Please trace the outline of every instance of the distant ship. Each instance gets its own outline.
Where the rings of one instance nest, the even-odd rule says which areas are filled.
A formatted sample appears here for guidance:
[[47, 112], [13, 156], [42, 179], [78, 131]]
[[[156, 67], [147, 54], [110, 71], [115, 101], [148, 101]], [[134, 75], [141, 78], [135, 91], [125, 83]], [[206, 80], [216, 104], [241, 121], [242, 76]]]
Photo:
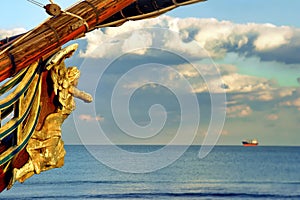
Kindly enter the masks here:
[[254, 139], [250, 140], [243, 140], [242, 142], [243, 146], [257, 146], [258, 144], [258, 140], [257, 139]]

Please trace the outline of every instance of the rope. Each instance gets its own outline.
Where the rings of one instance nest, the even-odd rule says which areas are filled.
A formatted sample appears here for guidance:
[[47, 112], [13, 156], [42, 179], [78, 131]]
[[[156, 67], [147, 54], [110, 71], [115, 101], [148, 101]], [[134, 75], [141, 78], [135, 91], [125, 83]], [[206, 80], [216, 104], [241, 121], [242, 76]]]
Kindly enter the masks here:
[[46, 22], [45, 25], [51, 29], [54, 33], [56, 38], [58, 47], [61, 46], [60, 38], [58, 34], [56, 29], [53, 28], [50, 24]]
[[77, 18], [82, 21], [83, 21], [84, 24], [87, 30], [88, 33], [89, 30], [89, 26], [85, 19], [84, 19], [80, 16], [73, 13], [71, 13], [67, 11], [63, 11], [63, 13], [71, 16]]
[[27, 0], [27, 1], [36, 5], [43, 8], [45, 6], [43, 4], [34, 0]]
[[96, 15], [96, 24], [98, 24], [99, 18], [99, 13], [97, 9], [91, 2], [87, 1], [82, 1], [88, 4], [90, 6], [91, 6], [94, 11], [94, 12]]

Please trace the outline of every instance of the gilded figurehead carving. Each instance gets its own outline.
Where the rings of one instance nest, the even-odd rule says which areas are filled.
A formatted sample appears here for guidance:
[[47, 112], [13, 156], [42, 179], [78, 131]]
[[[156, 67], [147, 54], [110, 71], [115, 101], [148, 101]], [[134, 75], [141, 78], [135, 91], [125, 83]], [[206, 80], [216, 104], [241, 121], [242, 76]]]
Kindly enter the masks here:
[[79, 98], [86, 102], [90, 102], [93, 100], [92, 96], [76, 88], [80, 75], [80, 71], [75, 67], [66, 67], [64, 61], [67, 58], [71, 56], [78, 46], [76, 43], [61, 50], [52, 57], [47, 63], [45, 67], [50, 71], [52, 81], [55, 95], [59, 105], [54, 113], [49, 114], [46, 118], [41, 129], [34, 132], [33, 135], [29, 141], [26, 149], [29, 155], [29, 160], [21, 169], [13, 168], [13, 176], [9, 188], [13, 185], [15, 181], [23, 182], [33, 175], [54, 168], [58, 168], [63, 166], [65, 153], [64, 147], [64, 143], [61, 138], [61, 126], [64, 121], [75, 108], [75, 104], [74, 97]]

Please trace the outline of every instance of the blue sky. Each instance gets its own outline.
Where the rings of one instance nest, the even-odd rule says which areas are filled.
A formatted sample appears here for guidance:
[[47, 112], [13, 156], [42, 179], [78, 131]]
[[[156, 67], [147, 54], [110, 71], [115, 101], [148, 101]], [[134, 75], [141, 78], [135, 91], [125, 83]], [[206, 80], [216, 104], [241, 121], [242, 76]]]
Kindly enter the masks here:
[[299, 27], [300, 23], [298, 19], [299, 15], [297, 10], [300, 6], [300, 2], [296, 0], [285, 1], [277, 0], [268, 1], [252, 0], [210, 0], [203, 4], [194, 5], [190, 5], [187, 12], [185, 7], [173, 11], [169, 14], [173, 16], [186, 17], [195, 17], [216, 18], [220, 20], [229, 20], [238, 23], [256, 22], [257, 23], [270, 23], [278, 25], [289, 25]]
[[[181, 77], [185, 77], [191, 85], [193, 92], [185, 94], [186, 90], [175, 90], [182, 94], [188, 95], [193, 94], [198, 99], [201, 118], [200, 127], [195, 137], [194, 144], [201, 144], [208, 132], [208, 122], [211, 115], [209, 108], [212, 102], [200, 76], [191, 68], [189, 64], [200, 66], [202, 75], [209, 79], [207, 83], [225, 90], [227, 99], [226, 106], [227, 114], [218, 144], [230, 144], [239, 145], [242, 139], [255, 137], [264, 145], [300, 145], [299, 127], [300, 111], [299, 84], [297, 80], [300, 76], [300, 60], [298, 54], [300, 50], [300, 23], [297, 9], [300, 5], [300, 1], [294, 0], [288, 2], [276, 0], [269, 1], [253, 0], [209, 0], [206, 2], [179, 8], [170, 12], [165, 16], [145, 21], [127, 23], [117, 28], [109, 28], [95, 31], [79, 41], [80, 47], [77, 53], [68, 63], [72, 65], [81, 66], [82, 76], [79, 87], [92, 93], [95, 98], [95, 113], [88, 112], [85, 104], [77, 102], [78, 108], [74, 115], [64, 124], [64, 138], [67, 143], [80, 143], [79, 135], [74, 135], [74, 121], [84, 128], [76, 127], [84, 132], [94, 134], [97, 130], [92, 123], [99, 123], [105, 132], [109, 132], [112, 141], [119, 143], [149, 143], [160, 144], [167, 143], [171, 140], [180, 121], [180, 115], [189, 122], [192, 115], [181, 115], [179, 102], [173, 99], [174, 93], [166, 88], [153, 84], [142, 86], [145, 80], [153, 80], [160, 81], [169, 86], [177, 87]], [[148, 71], [149, 77], [135, 76], [135, 80], [126, 81], [121, 87], [126, 91], [118, 96], [121, 99], [126, 97], [126, 93], [134, 86], [140, 86], [129, 103], [131, 117], [140, 128], [151, 124], [151, 115], [163, 121], [166, 115], [165, 128], [147, 141], [140, 139], [147, 136], [130, 137], [122, 132], [114, 120], [110, 98], [114, 89], [113, 85], [127, 73], [132, 72], [134, 65], [143, 65], [155, 62], [172, 67], [162, 69], [165, 76], [159, 76], [155, 71]], [[18, 28], [24, 31], [33, 28], [48, 17], [42, 9], [24, 0], [3, 1], [1, 5], [5, 8], [1, 15], [3, 22], [0, 28], [0, 37], [7, 33], [21, 31], [13, 29]], [[99, 82], [93, 83], [91, 78], [101, 71], [109, 62], [113, 63], [110, 69], [104, 72], [103, 79]], [[223, 84], [218, 84], [211, 71], [213, 64], [218, 68]], [[171, 54], [165, 51], [160, 52], [148, 50], [155, 44], [176, 54]], [[66, 7], [77, 1], [67, 0], [55, 0], [57, 4]], [[191, 61], [187, 63], [175, 56], [177, 54], [182, 55]], [[164, 33], [148, 27], [157, 27], [161, 29], [166, 29]], [[165, 110], [154, 106], [151, 111], [152, 105], [161, 104]], [[81, 64], [83, 60], [93, 67], [87, 67]], [[181, 73], [179, 79], [171, 69]], [[127, 50], [138, 48], [135, 52], [128, 53]], [[187, 132], [193, 130], [188, 122]], [[179, 38], [171, 32], [179, 32]], [[45, 0], [40, 2], [44, 4], [49, 3]], [[186, 109], [192, 114], [191, 107]], [[112, 62], [118, 55], [122, 56]], [[122, 115], [124, 122], [128, 119]], [[125, 130], [130, 125], [125, 124]], [[165, 35], [167, 39], [161, 40]], [[88, 138], [93, 140], [93, 135]], [[90, 86], [96, 84], [95, 88]]]
[[[209, 0], [207, 2], [180, 8], [170, 12], [169, 15], [179, 17], [195, 17], [216, 18], [220, 20], [229, 20], [238, 23], [254, 22], [259, 23], [272, 23], [278, 25], [286, 25], [300, 27], [298, 9], [300, 6], [300, 2], [297, 0], [284, 1], [280, 0], [265, 1], [257, 0]], [[47, 17], [42, 8], [36, 6], [25, 0], [6, 0], [1, 2], [1, 7], [6, 9], [2, 9], [1, 14], [2, 21], [1, 28], [6, 28], [25, 27], [26, 29], [33, 28], [47, 18]], [[60, 4], [62, 8], [66, 8], [78, 1], [75, 0], [56, 0], [55, 3]], [[50, 1], [40, 0], [41, 4], [46, 4]]]

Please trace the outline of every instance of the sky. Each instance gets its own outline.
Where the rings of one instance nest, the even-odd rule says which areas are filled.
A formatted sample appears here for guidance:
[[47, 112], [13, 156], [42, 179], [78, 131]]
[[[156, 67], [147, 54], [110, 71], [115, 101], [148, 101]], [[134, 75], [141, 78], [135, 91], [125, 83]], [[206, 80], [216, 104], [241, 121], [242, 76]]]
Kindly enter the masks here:
[[[92, 94], [95, 100], [93, 104], [87, 105], [77, 100], [77, 109], [63, 126], [63, 138], [67, 144], [93, 143], [98, 141], [98, 133], [102, 132], [107, 136], [101, 139], [120, 144], [191, 144], [210, 144], [216, 142], [220, 145], [240, 145], [243, 139], [257, 138], [261, 145], [299, 145], [300, 97], [299, 81], [300, 73], [300, 23], [297, 9], [300, 5], [300, 1], [294, 0], [288, 2], [276, 0], [269, 1], [253, 0], [249, 1], [241, 0], [208, 0], [207, 2], [181, 7], [155, 19], [124, 23], [121, 27], [100, 29], [89, 34], [78, 42], [80, 50], [66, 63], [78, 66], [82, 72], [79, 88]], [[24, 0], [2, 1], [2, 6], [6, 8], [1, 14], [3, 21], [0, 28], [0, 36], [4, 37], [31, 29], [47, 18], [42, 9]], [[65, 8], [77, 1], [68, 0], [59, 1], [54, 1]], [[44, 5], [48, 1], [39, 1]]]
[[[225, 0], [210, 0], [204, 3], [201, 3], [179, 8], [168, 13], [168, 15], [178, 17], [215, 18], [221, 20], [229, 20], [236, 23], [247, 23], [251, 22], [262, 23], [271, 23], [277, 25], [286, 25], [296, 27], [300, 27], [298, 12], [300, 2], [296, 0], [285, 1], [277, 0], [272, 0], [272, 5], [269, 1], [251, 0], [232, 0], [229, 2]], [[2, 19], [1, 28], [13, 28], [20, 27], [28, 29], [33, 28], [48, 17], [42, 8], [35, 5], [25, 0], [5, 0], [1, 3], [3, 8], [1, 14]], [[55, 0], [54, 2], [58, 4], [63, 8], [67, 8], [74, 3], [78, 2], [78, 0]], [[44, 0], [40, 0], [39, 3], [46, 5], [50, 1]]]

